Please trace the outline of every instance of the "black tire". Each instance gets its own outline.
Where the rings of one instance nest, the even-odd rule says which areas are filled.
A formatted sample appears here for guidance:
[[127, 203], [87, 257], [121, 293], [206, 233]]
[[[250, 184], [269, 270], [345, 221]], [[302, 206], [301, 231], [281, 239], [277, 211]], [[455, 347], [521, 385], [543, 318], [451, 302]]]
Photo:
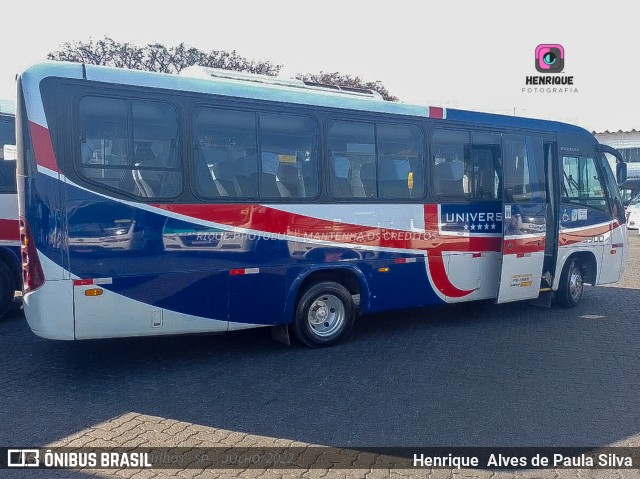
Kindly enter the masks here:
[[355, 322], [355, 307], [353, 299], [349, 291], [339, 283], [328, 281], [313, 284], [307, 288], [300, 298], [296, 307], [293, 329], [295, 336], [305, 345], [313, 348], [334, 345], [347, 337], [351, 331]]
[[5, 315], [12, 305], [15, 294], [16, 286], [14, 277], [9, 267], [5, 263], [0, 261], [0, 318]]
[[566, 308], [573, 308], [577, 306], [582, 297], [584, 286], [581, 262], [576, 257], [567, 261], [561, 275], [560, 282], [558, 290], [555, 294], [556, 300], [559, 305]]

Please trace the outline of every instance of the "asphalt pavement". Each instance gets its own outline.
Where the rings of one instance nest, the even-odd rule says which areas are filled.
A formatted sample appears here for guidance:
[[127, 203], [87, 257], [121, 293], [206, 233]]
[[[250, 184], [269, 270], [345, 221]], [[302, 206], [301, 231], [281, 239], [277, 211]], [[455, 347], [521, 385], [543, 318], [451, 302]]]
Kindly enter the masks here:
[[[372, 447], [479, 447], [640, 446], [640, 238], [635, 231], [630, 234], [631, 254], [622, 282], [606, 287], [588, 287], [577, 309], [541, 308], [524, 303], [497, 305], [485, 302], [437, 307], [360, 317], [349, 341], [334, 347], [314, 351], [297, 344], [288, 347], [272, 340], [267, 329], [212, 335], [65, 342], [40, 339], [30, 331], [18, 303], [0, 325], [0, 447], [93, 447], [334, 446], [354, 449]], [[638, 470], [547, 469], [539, 471], [343, 469], [320, 467], [303, 471], [294, 469], [162, 470], [0, 470], [0, 477], [84, 478], [89, 477], [312, 477], [550, 477], [639, 477]]]

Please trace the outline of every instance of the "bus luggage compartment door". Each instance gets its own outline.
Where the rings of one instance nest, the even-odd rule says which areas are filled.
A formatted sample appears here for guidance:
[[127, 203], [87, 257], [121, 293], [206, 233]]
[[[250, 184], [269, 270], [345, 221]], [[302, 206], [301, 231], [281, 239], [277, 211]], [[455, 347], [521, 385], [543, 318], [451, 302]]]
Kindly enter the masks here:
[[520, 300], [537, 298], [539, 295], [545, 248], [547, 203], [545, 187], [543, 144], [540, 138], [517, 135], [505, 135], [504, 141], [503, 182], [503, 215], [502, 262], [497, 304]]

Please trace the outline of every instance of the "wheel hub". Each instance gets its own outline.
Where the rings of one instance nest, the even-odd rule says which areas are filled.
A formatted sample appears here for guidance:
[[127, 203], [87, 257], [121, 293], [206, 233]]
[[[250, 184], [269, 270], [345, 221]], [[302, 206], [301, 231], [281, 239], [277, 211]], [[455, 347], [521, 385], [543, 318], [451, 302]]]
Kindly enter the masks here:
[[582, 292], [583, 287], [582, 276], [580, 271], [576, 268], [571, 272], [570, 281], [570, 286], [569, 288], [571, 296], [576, 300], [578, 299]]
[[307, 320], [309, 325], [316, 335], [323, 337], [328, 337], [339, 331], [346, 319], [345, 307], [338, 297], [330, 294], [326, 294], [319, 297], [313, 302], [308, 311]]
[[312, 313], [310, 319], [311, 323], [316, 324], [320, 324], [324, 322], [328, 318], [329, 314], [328, 307], [324, 302], [318, 301], [313, 305], [311, 312]]

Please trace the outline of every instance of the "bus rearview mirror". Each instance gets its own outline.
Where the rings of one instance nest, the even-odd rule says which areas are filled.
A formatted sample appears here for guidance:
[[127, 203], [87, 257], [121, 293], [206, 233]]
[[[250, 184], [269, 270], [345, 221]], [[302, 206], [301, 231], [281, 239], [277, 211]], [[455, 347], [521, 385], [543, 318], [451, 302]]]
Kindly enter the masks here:
[[627, 165], [628, 164], [619, 162], [617, 163], [616, 164], [616, 178], [618, 185], [620, 185], [624, 183], [627, 179]]

